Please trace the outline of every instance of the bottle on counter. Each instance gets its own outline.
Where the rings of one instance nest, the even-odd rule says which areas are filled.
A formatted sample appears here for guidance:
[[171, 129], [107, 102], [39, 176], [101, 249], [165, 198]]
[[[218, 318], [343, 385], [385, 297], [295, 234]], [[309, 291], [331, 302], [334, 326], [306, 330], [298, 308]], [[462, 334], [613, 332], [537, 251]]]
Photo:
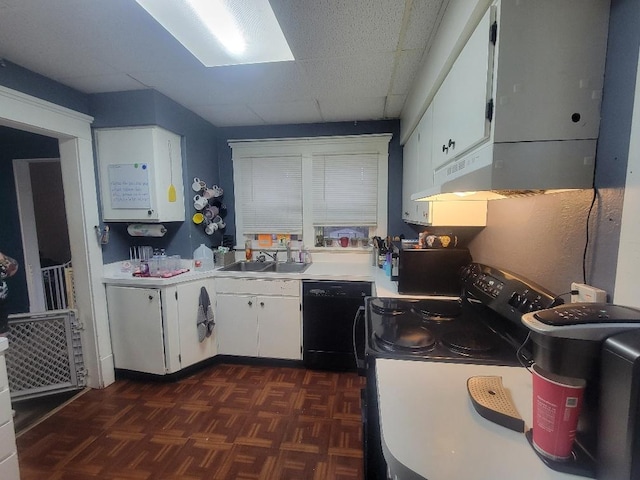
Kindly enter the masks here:
[[245, 257], [246, 261], [250, 261], [254, 258], [253, 257], [252, 240], [246, 240], [245, 243]]

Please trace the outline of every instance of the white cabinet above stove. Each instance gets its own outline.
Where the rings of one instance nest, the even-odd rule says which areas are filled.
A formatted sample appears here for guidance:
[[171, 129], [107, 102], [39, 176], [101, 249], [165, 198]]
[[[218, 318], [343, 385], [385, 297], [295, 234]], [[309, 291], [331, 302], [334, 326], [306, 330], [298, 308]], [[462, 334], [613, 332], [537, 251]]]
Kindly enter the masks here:
[[499, 0], [490, 7], [465, 45], [435, 95], [433, 102], [433, 186], [425, 185], [412, 194], [413, 200], [439, 193], [494, 190], [511, 191], [541, 190], [591, 187], [599, 125], [608, 26], [609, 0], [569, 0], [561, 2], [546, 0], [531, 2]]

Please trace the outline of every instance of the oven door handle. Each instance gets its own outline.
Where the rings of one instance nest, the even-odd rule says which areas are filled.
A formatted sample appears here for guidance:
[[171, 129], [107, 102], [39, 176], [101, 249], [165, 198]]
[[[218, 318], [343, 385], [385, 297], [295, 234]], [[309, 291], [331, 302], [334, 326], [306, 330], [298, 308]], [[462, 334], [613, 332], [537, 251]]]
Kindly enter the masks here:
[[360, 357], [359, 353], [357, 349], [357, 328], [361, 321], [364, 321], [365, 315], [365, 306], [360, 306], [356, 312], [353, 322], [353, 333], [352, 337], [353, 341], [353, 349], [355, 362], [357, 370], [363, 370], [365, 367], [365, 347], [363, 341], [363, 350]]

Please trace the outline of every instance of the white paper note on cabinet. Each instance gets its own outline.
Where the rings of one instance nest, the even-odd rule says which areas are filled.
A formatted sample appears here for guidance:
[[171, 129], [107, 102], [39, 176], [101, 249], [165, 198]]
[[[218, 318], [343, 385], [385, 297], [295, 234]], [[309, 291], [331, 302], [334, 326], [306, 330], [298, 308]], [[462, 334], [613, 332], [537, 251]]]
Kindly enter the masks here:
[[143, 163], [136, 163], [134, 164], [112, 164], [108, 166], [109, 183], [111, 202], [111, 207], [115, 209], [130, 209], [151, 208], [150, 195], [149, 174], [148, 165]]

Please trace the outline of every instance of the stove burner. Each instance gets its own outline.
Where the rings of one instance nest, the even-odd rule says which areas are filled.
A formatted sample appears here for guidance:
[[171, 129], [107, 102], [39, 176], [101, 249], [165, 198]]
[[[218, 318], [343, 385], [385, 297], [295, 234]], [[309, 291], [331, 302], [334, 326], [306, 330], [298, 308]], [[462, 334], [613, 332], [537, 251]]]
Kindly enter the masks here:
[[462, 312], [461, 300], [448, 300], [440, 299], [436, 300], [430, 299], [425, 299], [414, 303], [411, 310], [422, 318], [422, 319], [432, 321], [445, 321], [452, 320], [460, 316]]
[[395, 329], [385, 330], [382, 333], [376, 332], [375, 336], [383, 348], [389, 351], [410, 351], [415, 353], [429, 351], [435, 344], [435, 338], [431, 332], [425, 327], [418, 325], [397, 325]]
[[376, 298], [372, 299], [370, 304], [373, 311], [378, 314], [383, 315], [400, 315], [404, 313], [410, 309], [411, 305], [410, 303], [402, 300]]
[[443, 334], [441, 341], [443, 345], [456, 352], [467, 356], [487, 354], [495, 348], [495, 340], [485, 332], [474, 330], [458, 330]]

